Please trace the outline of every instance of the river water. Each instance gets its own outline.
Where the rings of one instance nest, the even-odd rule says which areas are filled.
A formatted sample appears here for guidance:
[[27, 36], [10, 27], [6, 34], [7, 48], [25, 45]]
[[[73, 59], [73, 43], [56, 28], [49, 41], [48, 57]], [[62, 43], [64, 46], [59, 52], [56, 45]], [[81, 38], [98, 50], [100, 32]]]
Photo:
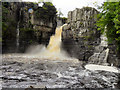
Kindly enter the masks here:
[[6, 88], [26, 88], [30, 86], [32, 86], [35, 88], [41, 88], [45, 87], [50, 88], [116, 88], [116, 85], [118, 81], [118, 77], [120, 74], [118, 73], [106, 71], [98, 70], [93, 71], [91, 70], [85, 69], [81, 62], [77, 62], [73, 60], [52, 60], [44, 59], [36, 57], [30, 57], [19, 54], [4, 54], [3, 57], [3, 65], [1, 66], [0, 67], [2, 69], [3, 73], [0, 77], [1, 78], [3, 79], [3, 83], [2, 86]]

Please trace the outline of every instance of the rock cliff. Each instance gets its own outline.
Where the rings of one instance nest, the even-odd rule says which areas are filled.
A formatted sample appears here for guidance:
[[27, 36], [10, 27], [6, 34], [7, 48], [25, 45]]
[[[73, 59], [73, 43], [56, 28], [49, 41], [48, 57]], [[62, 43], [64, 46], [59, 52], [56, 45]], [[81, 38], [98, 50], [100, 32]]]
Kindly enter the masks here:
[[[27, 47], [31, 44], [39, 43], [40, 44], [45, 44], [47, 45], [49, 41], [50, 36], [53, 34], [54, 34], [57, 24], [56, 17], [56, 8], [51, 4], [53, 3], [43, 3], [43, 6], [39, 7], [38, 4], [34, 3], [22, 2], [12, 2], [6, 3], [8, 2], [3, 2], [3, 19], [4, 19], [5, 16], [8, 19], [3, 20], [4, 26], [3, 24], [3, 28], [5, 27], [8, 27], [4, 29], [3, 30], [4, 35], [3, 36], [3, 52], [16, 52], [16, 49], [13, 47], [16, 47], [16, 39], [19, 38], [19, 47], [17, 51], [18, 52], [24, 52]], [[19, 36], [17, 36], [18, 32], [17, 30], [19, 30]], [[7, 33], [7, 30], [12, 32]], [[8, 12], [5, 12], [6, 11]], [[49, 13], [46, 13], [47, 12]], [[44, 19], [45, 18], [47, 19]], [[11, 37], [8, 37], [9, 36]]]
[[116, 53], [115, 48], [114, 50], [115, 46], [114, 44], [109, 44], [107, 43], [107, 39], [105, 34], [102, 35], [97, 29], [96, 25], [95, 24], [97, 20], [96, 16], [99, 12], [94, 8], [88, 7], [84, 7], [80, 9], [76, 8], [75, 10], [68, 12], [68, 18], [67, 25], [63, 27], [62, 39], [63, 43], [62, 47], [71, 55], [69, 56], [75, 57], [82, 61], [84, 61], [88, 63], [96, 64], [109, 65], [120, 66], [120, 59]]
[[98, 45], [100, 42], [100, 33], [101, 32], [97, 31], [97, 27], [95, 25], [96, 20], [95, 16], [98, 12], [99, 13], [96, 9], [89, 7], [82, 7], [84, 8], [80, 9], [77, 8], [73, 11], [68, 12], [68, 19], [67, 24], [69, 24], [62, 29], [64, 29], [63, 32], [62, 36], [63, 38], [63, 45], [62, 45], [64, 49], [66, 49], [72, 57], [76, 57], [80, 59], [78, 60], [82, 60], [87, 61], [89, 57], [93, 54], [95, 48], [94, 47]]

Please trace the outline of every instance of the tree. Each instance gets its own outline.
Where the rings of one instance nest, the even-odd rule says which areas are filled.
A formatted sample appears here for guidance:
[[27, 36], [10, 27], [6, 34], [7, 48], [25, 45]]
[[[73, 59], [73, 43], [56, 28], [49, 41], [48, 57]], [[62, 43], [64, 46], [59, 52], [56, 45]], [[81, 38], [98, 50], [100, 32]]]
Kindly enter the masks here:
[[[103, 2], [105, 3], [101, 6], [102, 12], [98, 14], [98, 20], [97, 23], [98, 29], [99, 31], [100, 29], [103, 34], [104, 30], [106, 33], [106, 35], [108, 39], [108, 43], [116, 42], [114, 43], [117, 45], [117, 49], [119, 53], [120, 51], [120, 1], [118, 2]], [[105, 30], [105, 26], [106, 27], [106, 31]]]
[[63, 12], [62, 14], [60, 7], [58, 10], [58, 17], [63, 16]]
[[57, 12], [55, 6], [50, 2], [44, 2], [41, 8], [40, 6], [36, 11], [35, 9], [35, 14], [38, 19], [42, 19], [47, 21], [50, 20], [55, 17]]

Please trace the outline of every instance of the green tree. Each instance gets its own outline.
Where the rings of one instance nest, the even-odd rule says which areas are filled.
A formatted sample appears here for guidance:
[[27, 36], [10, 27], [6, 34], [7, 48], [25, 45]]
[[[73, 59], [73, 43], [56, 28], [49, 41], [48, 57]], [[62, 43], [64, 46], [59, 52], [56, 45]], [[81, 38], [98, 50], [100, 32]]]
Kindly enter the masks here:
[[63, 12], [62, 14], [60, 7], [58, 10], [58, 17], [59, 17], [63, 16]]
[[[117, 44], [117, 49], [120, 53], [120, 1], [118, 2], [104, 2], [104, 3], [101, 7], [102, 12], [98, 14], [98, 21], [97, 22], [98, 30], [101, 30], [102, 33], [105, 31], [106, 32], [106, 36], [107, 36], [109, 44], [110, 43], [115, 42], [116, 46]], [[106, 31], [105, 30], [105, 26], [106, 27]]]
[[39, 9], [35, 10], [35, 14], [38, 19], [41, 19], [47, 21], [55, 17], [57, 12], [55, 7], [54, 6], [51, 2], [43, 2], [43, 6], [38, 8]]

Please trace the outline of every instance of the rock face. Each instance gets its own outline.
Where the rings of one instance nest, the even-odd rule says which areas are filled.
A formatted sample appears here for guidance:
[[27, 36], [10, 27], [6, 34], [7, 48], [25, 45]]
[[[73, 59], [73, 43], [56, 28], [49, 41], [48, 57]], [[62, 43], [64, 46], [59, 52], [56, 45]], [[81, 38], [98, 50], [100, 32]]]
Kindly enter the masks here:
[[3, 7], [2, 8], [2, 24], [3, 22], [2, 27], [2, 40], [3, 38], [2, 45], [2, 52], [6, 52], [10, 51], [11, 52], [15, 52], [16, 42], [16, 38], [17, 24], [19, 16], [20, 5], [17, 3], [7, 3], [9, 2], [3, 3], [2, 1], [2, 6], [5, 6]]
[[107, 40], [107, 38], [104, 33], [103, 36], [102, 34], [100, 38], [101, 40], [101, 41], [99, 45], [95, 47], [95, 49], [94, 53], [88, 60], [89, 62], [87, 63], [91, 63], [98, 64], [107, 65], [108, 64], [107, 61], [109, 53], [109, 50]]
[[[43, 7], [38, 7], [38, 5], [33, 3], [17, 2], [13, 2], [7, 3], [3, 2], [6, 4], [4, 5], [7, 10], [8, 8], [8, 11], [12, 14], [7, 13], [7, 16], [5, 17], [10, 17], [8, 16], [12, 17], [8, 19], [12, 19], [11, 18], [16, 22], [10, 27], [15, 27], [14, 28], [10, 30], [13, 32], [9, 33], [9, 35], [13, 35], [11, 39], [11, 36], [8, 41], [5, 36], [3, 43], [3, 53], [6, 52], [16, 52], [16, 48], [15, 50], [16, 45], [16, 41], [17, 35], [16, 37], [18, 27], [17, 27], [18, 25], [18, 21], [19, 23], [19, 47], [18, 52], [24, 52], [27, 47], [31, 44], [37, 43], [42, 44], [43, 44], [47, 45], [49, 41], [50, 36], [54, 33], [57, 25], [56, 17], [56, 13], [53, 13], [55, 14], [50, 17], [53, 17], [45, 20], [41, 19], [43, 18], [39, 19], [41, 18], [36, 18], [36, 16], [35, 12], [41, 10], [37, 8], [41, 8]], [[29, 9], [32, 9], [33, 11], [31, 14], [29, 11]], [[5, 20], [5, 23], [12, 23], [10, 22], [6, 22]], [[47, 13], [46, 15], [43, 15], [47, 17]], [[6, 28], [9, 29], [11, 28]], [[54, 7], [53, 5], [52, 7]], [[11, 26], [7, 26], [9, 27]], [[8, 36], [7, 34], [6, 36]], [[6, 34], [6, 31], [5, 32]]]
[[[25, 11], [26, 7], [22, 7], [23, 17], [22, 21], [23, 20], [22, 22], [21, 20], [21, 25], [22, 23], [21, 27], [23, 26], [25, 28], [31, 28], [34, 30], [32, 31], [28, 30], [29, 34], [28, 32], [28, 35], [24, 35], [24, 36], [28, 36], [25, 38], [30, 42], [28, 43], [32, 43], [34, 44], [36, 42], [40, 44], [44, 44], [47, 45], [49, 41], [50, 36], [54, 33], [57, 25], [56, 19], [56, 15], [54, 18], [50, 18], [48, 21], [46, 18], [46, 21], [41, 18], [42, 19], [38, 18], [40, 19], [36, 18], [36, 16], [34, 12], [35, 12], [34, 10], [32, 14], [28, 13], [28, 11]], [[21, 36], [21, 40], [23, 43], [24, 39], [22, 36], [21, 34]], [[21, 30], [21, 33], [23, 32], [24, 34], [24, 31]], [[32, 39], [31, 37], [32, 34]]]
[[107, 38], [105, 34], [105, 33], [101, 35], [99, 31], [97, 31], [97, 26], [96, 28], [95, 23], [97, 19], [94, 17], [99, 13], [96, 9], [89, 7], [82, 7], [84, 8], [80, 9], [77, 8], [73, 11], [68, 12], [68, 18], [67, 25], [63, 27], [63, 34], [62, 32], [63, 43], [62, 47], [70, 54], [70, 56], [78, 58], [78, 59], [83, 61], [87, 61], [87, 63], [97, 64], [108, 65], [113, 65], [119, 67], [120, 65], [120, 59], [119, 55], [116, 54], [115, 47], [116, 47], [113, 42], [113, 44], [108, 44], [107, 42]]
[[108, 44], [108, 48], [110, 49], [109, 52], [108, 58], [107, 62], [111, 65], [115, 66], [120, 67], [120, 54], [118, 53], [117, 53], [116, 49], [116, 45], [114, 44]]
[[79, 59], [79, 60], [83, 60], [87, 61], [89, 57], [93, 54], [95, 47], [95, 46], [99, 45], [100, 41], [100, 33], [101, 32], [97, 31], [97, 28], [94, 23], [96, 22], [96, 20], [95, 16], [98, 12], [99, 13], [96, 9], [89, 7], [82, 7], [84, 8], [80, 9], [77, 8], [73, 11], [68, 12], [68, 20], [67, 24], [69, 24], [62, 29], [64, 29], [63, 32], [62, 36], [63, 38], [63, 45], [62, 45], [64, 49], [68, 51], [69, 54], [73, 57], [75, 57]]
[[[28, 13], [28, 11], [25, 11], [27, 5], [29, 7], [27, 8], [28, 10], [30, 5], [35, 7], [36, 6], [35, 5], [30, 3], [30, 4], [25, 5], [22, 9], [23, 15], [23, 22], [20, 22], [24, 25], [26, 23], [28, 24], [23, 27], [28, 28], [30, 27], [34, 30], [32, 31], [27, 35], [25, 36], [27, 36], [26, 39], [30, 39], [27, 37], [30, 36], [31, 38], [31, 34], [33, 36], [32, 39], [29, 40], [29, 43], [33, 43], [34, 44], [36, 42], [40, 44], [44, 44], [47, 45], [49, 41], [51, 35], [54, 34], [57, 24], [56, 19], [56, 15], [54, 15], [54, 16], [50, 18], [45, 20], [41, 18], [37, 18], [35, 12], [36, 11], [40, 9], [35, 9], [33, 8], [34, 9], [33, 13]], [[21, 37], [21, 41], [22, 41], [25, 39]], [[37, 5], [36, 7], [37, 8]]]
[[113, 44], [108, 44], [106, 35], [105, 34], [105, 33], [101, 35], [100, 40], [101, 38], [101, 42], [97, 47], [96, 45], [94, 53], [88, 60], [89, 62], [88, 63], [100, 64], [105, 65], [109, 65], [114, 66], [112, 65], [119, 67], [120, 65], [120, 59], [116, 53], [115, 50], [115, 45]]

